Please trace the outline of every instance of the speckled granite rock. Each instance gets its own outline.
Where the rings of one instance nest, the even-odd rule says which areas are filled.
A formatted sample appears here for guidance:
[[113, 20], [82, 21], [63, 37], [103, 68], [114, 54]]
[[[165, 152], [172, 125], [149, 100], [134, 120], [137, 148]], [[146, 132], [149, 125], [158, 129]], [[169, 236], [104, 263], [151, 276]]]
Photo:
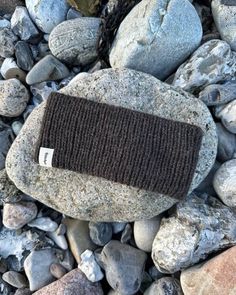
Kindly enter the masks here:
[[25, 109], [27, 105], [28, 99], [29, 101], [29, 94], [27, 89], [19, 80], [15, 79], [10, 79], [6, 80], [0, 81], [0, 115], [8, 117], [15, 117], [21, 114]]
[[[236, 3], [235, 1], [231, 1], [213, 0], [211, 3], [212, 12], [215, 24], [220, 34], [222, 39], [229, 43], [232, 49], [232, 50], [236, 51], [236, 16], [235, 18], [236, 12]], [[231, 3], [231, 5], [227, 5], [227, 3]]]
[[188, 60], [179, 67], [174, 77], [173, 86], [178, 86], [185, 90], [190, 92], [194, 92], [198, 91], [202, 88], [210, 84], [214, 84], [221, 81], [234, 77], [236, 72], [236, 53], [231, 51], [229, 44], [224, 41], [220, 40], [210, 40], [198, 48], [192, 55], [189, 60]]
[[[170, 197], [142, 190], [106, 180], [101, 178], [58, 169], [41, 167], [33, 161], [35, 147], [39, 134], [40, 126], [44, 112], [45, 104], [41, 104], [30, 116], [12, 146], [7, 157], [7, 173], [18, 188], [49, 206], [70, 216], [78, 219], [100, 221], [129, 221], [152, 218], [171, 207], [176, 201]], [[65, 94], [84, 97], [154, 114], [168, 118], [195, 124], [201, 127], [205, 133], [202, 143], [197, 167], [191, 187], [191, 192], [205, 178], [214, 163], [217, 147], [217, 138], [215, 124], [206, 106], [201, 101], [182, 91], [178, 92], [175, 89], [147, 74], [127, 69], [121, 71], [108, 69], [99, 71], [93, 74], [81, 73], [71, 81], [69, 85], [61, 90]]]
[[10, 126], [9, 125], [4, 123], [0, 120], [0, 170], [2, 170], [5, 166], [5, 159], [9, 149], [14, 139], [14, 135]]
[[85, 65], [95, 60], [97, 56], [96, 45], [98, 40], [99, 30], [100, 25], [101, 21], [99, 18], [94, 18], [90, 17], [88, 18], [84, 17], [66, 21], [60, 24], [54, 28], [50, 35], [49, 42], [49, 47], [53, 55], [62, 61], [68, 64], [75, 65]]
[[200, 197], [192, 195], [187, 198], [187, 200], [178, 204], [175, 212], [167, 219], [163, 218], [160, 228], [153, 243], [152, 256], [154, 263], [159, 270], [164, 273], [174, 273], [182, 269], [184, 269], [204, 259], [211, 253], [230, 246], [236, 244], [236, 213], [231, 209], [225, 206], [215, 198], [204, 195]]
[[144, 295], [183, 295], [182, 289], [181, 288], [180, 283], [177, 279], [170, 277], [164, 277], [152, 283], [152, 284], [144, 293]]
[[220, 254], [206, 262], [192, 267], [186, 270], [181, 273], [181, 284], [185, 295], [232, 295], [236, 294], [236, 275], [235, 277], [236, 269], [236, 247], [233, 247]]
[[82, 295], [103, 295], [103, 292], [100, 283], [94, 283], [90, 282], [82, 272], [78, 269], [74, 269], [59, 280], [49, 285], [34, 293], [34, 295], [66, 295], [64, 294], [71, 295], [79, 294]]
[[213, 182], [213, 186], [219, 197], [227, 206], [231, 207], [236, 208], [236, 159], [233, 159], [226, 162], [219, 168], [215, 174]]
[[110, 62], [113, 68], [130, 68], [151, 74], [160, 79], [165, 79], [199, 46], [202, 36], [202, 26], [196, 10], [188, 0], [166, 0], [162, 1], [150, 0], [143, 0], [133, 8], [120, 25], [111, 49], [110, 56]]

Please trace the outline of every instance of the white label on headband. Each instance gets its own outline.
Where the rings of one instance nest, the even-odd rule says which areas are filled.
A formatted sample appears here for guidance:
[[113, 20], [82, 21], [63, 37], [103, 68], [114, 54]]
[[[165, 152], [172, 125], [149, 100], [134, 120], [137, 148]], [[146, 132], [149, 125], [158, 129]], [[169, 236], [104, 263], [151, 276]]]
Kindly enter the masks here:
[[39, 157], [39, 163], [41, 166], [48, 167], [52, 167], [52, 161], [54, 150], [54, 149], [47, 148], [41, 147], [40, 146]]

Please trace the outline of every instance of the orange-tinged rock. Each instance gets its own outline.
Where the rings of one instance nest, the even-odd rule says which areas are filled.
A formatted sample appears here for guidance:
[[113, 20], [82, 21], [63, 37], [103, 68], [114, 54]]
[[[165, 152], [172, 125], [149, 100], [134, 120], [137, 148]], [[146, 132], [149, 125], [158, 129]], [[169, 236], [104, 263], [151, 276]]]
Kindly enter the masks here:
[[192, 267], [186, 270], [181, 273], [181, 285], [185, 295], [236, 295], [236, 245], [215, 257], [206, 262]]

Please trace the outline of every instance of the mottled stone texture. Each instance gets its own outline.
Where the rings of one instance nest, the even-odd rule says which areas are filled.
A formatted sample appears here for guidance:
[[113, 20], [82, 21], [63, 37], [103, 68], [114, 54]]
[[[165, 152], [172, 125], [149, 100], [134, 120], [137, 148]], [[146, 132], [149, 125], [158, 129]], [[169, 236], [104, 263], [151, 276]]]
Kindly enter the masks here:
[[103, 295], [103, 292], [101, 287], [99, 283], [94, 283], [90, 282], [82, 272], [78, 269], [74, 269], [59, 280], [49, 285], [34, 293], [34, 295], [73, 295], [77, 294], [82, 295]]
[[156, 236], [153, 244], [152, 255], [153, 260], [157, 268], [164, 273], [173, 273], [186, 268], [204, 259], [211, 253], [230, 246], [236, 244], [236, 213], [231, 209], [225, 206], [215, 198], [202, 195], [201, 197], [191, 194], [186, 200], [178, 204], [174, 213], [168, 218], [163, 218], [160, 228]]
[[192, 267], [186, 270], [181, 273], [181, 285], [183, 289], [185, 295], [232, 295], [236, 294], [236, 246], [235, 246], [220, 254], [210, 260], [206, 262]]

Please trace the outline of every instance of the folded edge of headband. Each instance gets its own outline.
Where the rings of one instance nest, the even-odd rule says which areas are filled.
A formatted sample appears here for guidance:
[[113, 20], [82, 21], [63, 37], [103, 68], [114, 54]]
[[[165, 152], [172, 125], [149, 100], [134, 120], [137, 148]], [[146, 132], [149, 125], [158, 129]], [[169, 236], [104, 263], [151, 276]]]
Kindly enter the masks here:
[[117, 106], [97, 102], [83, 98], [70, 96], [59, 93], [52, 93], [47, 102], [35, 155], [35, 161], [43, 166], [59, 168], [105, 178], [112, 181], [171, 196], [177, 199], [181, 199], [187, 195], [197, 164], [203, 133], [200, 127], [186, 123], [170, 120], [153, 115]]

